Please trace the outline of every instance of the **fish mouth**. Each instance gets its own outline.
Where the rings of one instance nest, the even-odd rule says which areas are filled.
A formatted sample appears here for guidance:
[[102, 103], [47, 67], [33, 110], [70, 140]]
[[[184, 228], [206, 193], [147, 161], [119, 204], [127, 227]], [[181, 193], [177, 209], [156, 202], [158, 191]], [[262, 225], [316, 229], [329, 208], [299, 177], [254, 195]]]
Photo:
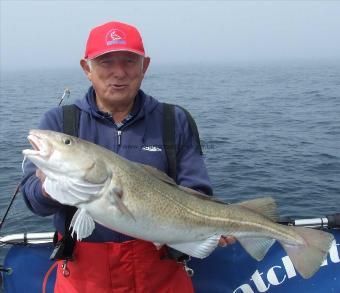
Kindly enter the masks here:
[[40, 136], [32, 131], [31, 131], [27, 137], [27, 138], [31, 145], [33, 149], [26, 149], [21, 152], [25, 155], [29, 157], [33, 156], [37, 156], [41, 157], [48, 158], [50, 157], [52, 153], [51, 149], [52, 149], [50, 144], [48, 143], [47, 139]]

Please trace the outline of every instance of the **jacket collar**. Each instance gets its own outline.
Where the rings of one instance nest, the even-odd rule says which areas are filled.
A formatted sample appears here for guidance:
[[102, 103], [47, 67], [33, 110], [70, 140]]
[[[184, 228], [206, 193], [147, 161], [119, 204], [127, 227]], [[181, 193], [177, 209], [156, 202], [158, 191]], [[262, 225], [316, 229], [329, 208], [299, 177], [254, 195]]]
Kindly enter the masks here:
[[[130, 114], [135, 117], [132, 120], [140, 119], [144, 117], [146, 112], [150, 112], [154, 110], [159, 103], [159, 102], [150, 96], [145, 94], [142, 90], [139, 90], [135, 98], [135, 101], [132, 110]], [[110, 113], [105, 113], [99, 110], [96, 103], [96, 94], [94, 88], [91, 86], [88, 90], [85, 96], [82, 100], [77, 100], [75, 103], [80, 109], [91, 114], [91, 115], [100, 119], [111, 119]]]

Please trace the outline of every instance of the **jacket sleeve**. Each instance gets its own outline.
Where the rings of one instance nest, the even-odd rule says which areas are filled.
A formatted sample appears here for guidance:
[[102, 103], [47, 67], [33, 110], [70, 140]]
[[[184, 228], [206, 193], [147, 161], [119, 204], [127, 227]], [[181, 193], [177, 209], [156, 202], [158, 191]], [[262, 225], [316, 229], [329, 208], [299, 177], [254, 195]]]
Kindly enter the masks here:
[[[42, 190], [42, 185], [40, 180], [35, 174], [37, 168], [33, 163], [27, 160], [24, 165], [24, 172], [23, 179], [21, 185], [21, 189], [26, 204], [31, 211], [37, 214], [42, 216], [46, 216], [51, 215], [57, 212], [62, 205], [59, 203], [43, 195]], [[39, 125], [38, 129], [48, 130], [52, 130], [62, 132], [63, 127], [62, 122], [62, 112], [61, 108], [55, 108], [45, 113]]]
[[197, 145], [194, 135], [184, 111], [177, 106], [175, 109], [175, 120], [176, 126], [175, 130], [176, 134], [177, 156], [177, 184], [194, 189], [208, 195], [212, 195], [213, 193], [212, 187], [202, 155]]

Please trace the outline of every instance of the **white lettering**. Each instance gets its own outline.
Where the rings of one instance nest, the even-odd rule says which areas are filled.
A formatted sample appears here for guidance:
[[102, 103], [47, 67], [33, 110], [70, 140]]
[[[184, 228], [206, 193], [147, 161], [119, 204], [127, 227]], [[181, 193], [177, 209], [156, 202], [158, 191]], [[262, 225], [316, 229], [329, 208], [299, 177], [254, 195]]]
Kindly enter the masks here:
[[255, 293], [252, 289], [248, 284], [244, 284], [240, 286], [233, 291], [233, 293]]
[[[233, 293], [244, 293], [267, 292], [271, 285], [276, 286], [280, 285], [288, 279], [292, 278], [297, 276], [297, 273], [291, 260], [289, 256], [285, 256], [281, 259], [284, 266], [274, 266], [270, 268], [267, 272], [267, 279], [268, 283], [267, 284], [263, 278], [263, 273], [256, 270], [253, 274], [250, 280], [256, 285], [256, 289], [252, 289], [252, 287], [248, 284], [243, 284], [234, 290]], [[340, 249], [339, 251], [340, 244], [337, 244], [334, 239], [331, 246], [329, 251], [330, 259], [332, 263], [340, 263]], [[277, 275], [278, 271], [284, 269], [286, 273], [280, 280]], [[320, 266], [324, 266], [328, 265], [327, 257]]]
[[282, 261], [286, 271], [288, 279], [289, 278], [291, 278], [296, 276], [297, 274], [292, 262], [290, 258], [288, 257], [290, 256], [286, 256], [282, 258]]
[[330, 258], [333, 263], [340, 263], [340, 257], [339, 252], [337, 246], [340, 246], [340, 244], [336, 244], [335, 239], [332, 243], [329, 253], [330, 253]]
[[284, 282], [285, 278], [286, 280], [286, 276], [285, 274], [283, 278], [280, 282], [275, 272], [275, 270], [276, 268], [281, 269], [283, 268], [280, 266], [275, 266], [271, 268], [270, 268], [267, 273], [267, 278], [270, 284], [275, 285], [279, 285]]
[[254, 284], [255, 284], [258, 291], [261, 292], [266, 292], [270, 287], [269, 283], [267, 287], [263, 280], [261, 276], [264, 273], [260, 273], [257, 269], [254, 274], [252, 276], [251, 280], [253, 280]]

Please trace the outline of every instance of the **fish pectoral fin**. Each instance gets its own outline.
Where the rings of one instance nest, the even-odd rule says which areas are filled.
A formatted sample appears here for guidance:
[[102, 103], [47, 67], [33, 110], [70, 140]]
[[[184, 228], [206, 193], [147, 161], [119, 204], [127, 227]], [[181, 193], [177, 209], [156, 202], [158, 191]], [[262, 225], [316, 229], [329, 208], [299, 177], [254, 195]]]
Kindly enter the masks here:
[[81, 240], [91, 235], [95, 227], [95, 224], [91, 216], [87, 213], [85, 209], [78, 209], [74, 215], [71, 221], [70, 228], [70, 230], [72, 226], [72, 237], [76, 232], [77, 236], [77, 240]]
[[276, 239], [266, 238], [262, 238], [238, 238], [237, 239], [245, 250], [255, 259], [258, 261], [262, 260], [270, 248], [274, 243]]
[[217, 247], [221, 236], [219, 235], [214, 235], [203, 241], [179, 243], [169, 244], [166, 245], [184, 253], [190, 256], [196, 257], [199, 258], [204, 258], [211, 254], [213, 250]]
[[108, 196], [109, 201], [117, 207], [123, 214], [127, 215], [133, 219], [135, 222], [136, 220], [132, 213], [131, 212], [123, 202], [122, 200], [123, 196], [123, 191], [122, 189], [117, 187], [113, 187], [109, 193]]

